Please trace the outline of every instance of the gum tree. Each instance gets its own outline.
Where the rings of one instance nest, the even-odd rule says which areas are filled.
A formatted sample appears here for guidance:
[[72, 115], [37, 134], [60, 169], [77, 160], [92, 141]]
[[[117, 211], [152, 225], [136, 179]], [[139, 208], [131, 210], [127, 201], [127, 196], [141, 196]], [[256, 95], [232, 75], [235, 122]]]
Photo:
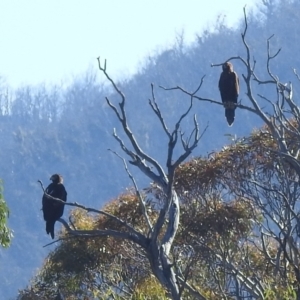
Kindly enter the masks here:
[[9, 216], [9, 210], [7, 205], [3, 197], [3, 192], [2, 183], [0, 180], [0, 245], [5, 248], [9, 247], [11, 240], [12, 236], [12, 232], [11, 231], [7, 226], [7, 220]]

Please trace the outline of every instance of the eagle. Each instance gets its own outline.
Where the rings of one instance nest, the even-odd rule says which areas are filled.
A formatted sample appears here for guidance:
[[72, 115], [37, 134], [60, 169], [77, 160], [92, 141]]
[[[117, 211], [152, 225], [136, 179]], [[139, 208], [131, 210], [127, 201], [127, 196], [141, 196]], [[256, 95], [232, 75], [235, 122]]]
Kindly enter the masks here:
[[239, 79], [237, 74], [233, 70], [233, 65], [229, 62], [225, 62], [222, 66], [222, 70], [223, 70], [220, 76], [219, 83], [219, 88], [221, 96], [222, 102], [225, 108], [225, 116], [230, 127], [233, 124], [235, 116], [235, 111], [238, 97], [239, 93]]
[[54, 227], [55, 223], [58, 219], [62, 217], [64, 210], [65, 205], [55, 200], [49, 198], [45, 195], [47, 194], [55, 198], [57, 198], [65, 202], [67, 201], [67, 193], [65, 188], [63, 184], [63, 178], [60, 174], [55, 174], [50, 177], [51, 182], [45, 190], [42, 200], [42, 207], [44, 219], [46, 222], [46, 232], [51, 235], [52, 239], [54, 239]]

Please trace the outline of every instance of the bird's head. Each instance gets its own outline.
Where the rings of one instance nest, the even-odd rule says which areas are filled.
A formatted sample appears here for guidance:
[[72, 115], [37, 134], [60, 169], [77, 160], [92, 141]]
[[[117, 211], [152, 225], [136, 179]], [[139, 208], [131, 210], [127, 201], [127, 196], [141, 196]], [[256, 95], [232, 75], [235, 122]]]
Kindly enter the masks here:
[[228, 62], [225, 62], [222, 66], [223, 71], [232, 72], [233, 72], [233, 67], [232, 63]]
[[63, 177], [59, 174], [53, 174], [50, 178], [50, 180], [54, 183], [63, 183]]

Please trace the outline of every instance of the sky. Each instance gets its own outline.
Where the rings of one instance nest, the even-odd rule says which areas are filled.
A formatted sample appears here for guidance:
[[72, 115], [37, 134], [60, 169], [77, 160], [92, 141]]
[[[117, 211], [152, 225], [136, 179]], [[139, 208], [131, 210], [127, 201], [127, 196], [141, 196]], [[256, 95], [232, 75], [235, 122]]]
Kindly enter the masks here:
[[40, 83], [57, 84], [71, 80], [75, 77], [97, 67], [97, 57], [107, 60], [107, 69], [110, 75], [115, 79], [127, 77], [135, 73], [147, 57], [172, 46], [175, 42], [176, 35], [184, 33], [185, 42], [189, 46], [195, 39], [195, 35], [213, 26], [218, 16], [222, 15], [226, 16], [227, 26], [235, 26], [243, 16], [243, 8], [247, 3], [247, 9], [254, 7], [258, 0], [130, 0], [4, 0], [0, 0], [0, 76], [4, 77], [7, 84], [14, 88], [24, 85], [36, 85]]

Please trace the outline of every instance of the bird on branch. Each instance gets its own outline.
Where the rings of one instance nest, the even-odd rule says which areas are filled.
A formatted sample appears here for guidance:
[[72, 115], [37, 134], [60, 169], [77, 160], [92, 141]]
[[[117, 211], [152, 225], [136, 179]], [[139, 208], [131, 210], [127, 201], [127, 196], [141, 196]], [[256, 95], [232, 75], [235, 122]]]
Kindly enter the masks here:
[[54, 198], [57, 198], [65, 202], [67, 201], [67, 193], [65, 188], [63, 184], [63, 178], [60, 174], [55, 174], [50, 177], [51, 182], [45, 190], [42, 200], [42, 207], [44, 219], [46, 222], [46, 232], [51, 235], [52, 239], [54, 239], [54, 227], [55, 223], [58, 219], [62, 217], [64, 210], [64, 204], [57, 201], [48, 197], [47, 194]]
[[237, 73], [233, 71], [233, 65], [229, 62], [225, 62], [222, 66], [222, 73], [221, 73], [218, 86], [220, 91], [222, 102], [224, 106], [225, 110], [225, 116], [227, 120], [229, 126], [232, 126], [233, 123], [235, 118], [235, 111], [239, 93], [239, 79]]

